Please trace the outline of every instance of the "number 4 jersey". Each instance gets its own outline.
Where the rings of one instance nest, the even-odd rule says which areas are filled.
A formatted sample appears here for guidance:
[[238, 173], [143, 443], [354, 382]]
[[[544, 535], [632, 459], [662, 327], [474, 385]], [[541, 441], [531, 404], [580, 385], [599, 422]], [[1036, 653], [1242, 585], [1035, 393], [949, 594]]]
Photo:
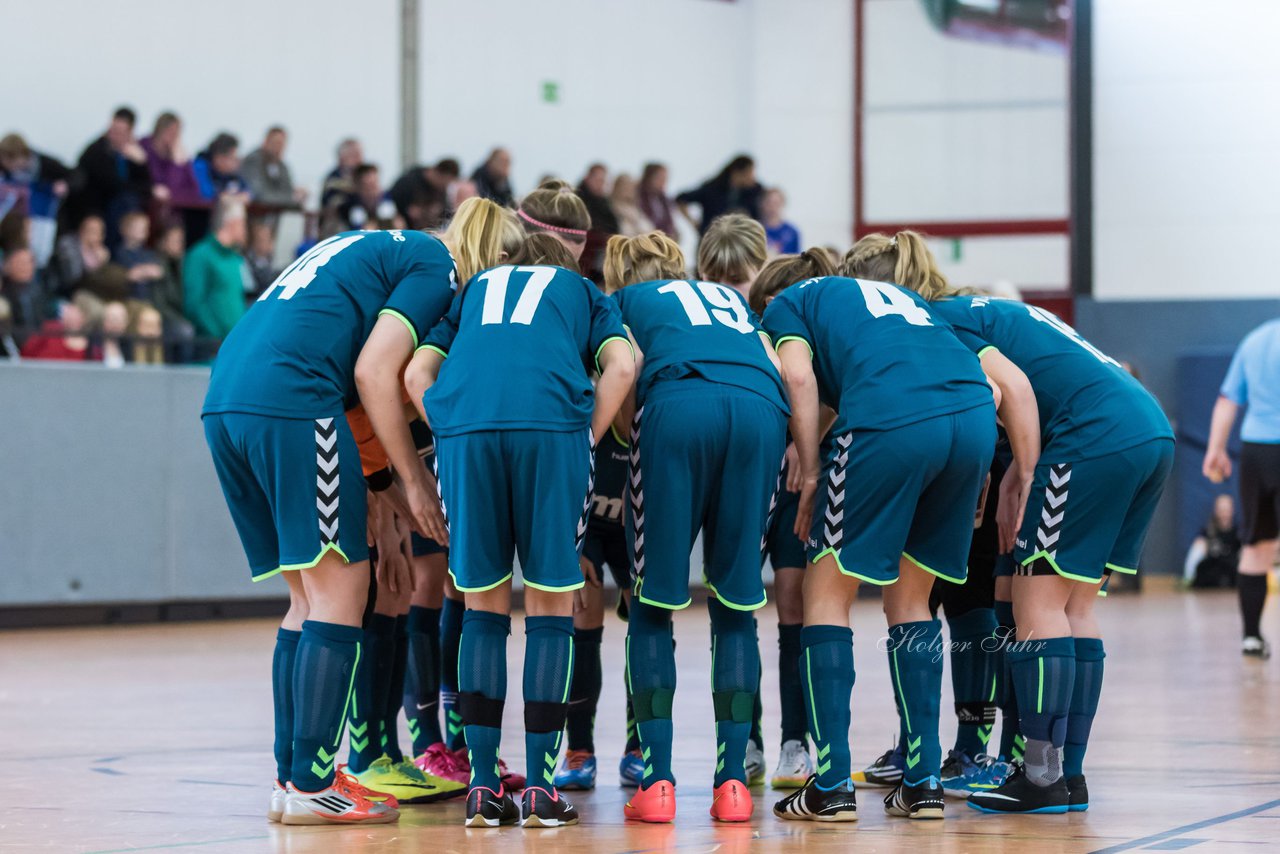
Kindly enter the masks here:
[[896, 285], [837, 277], [823, 277], [790, 286], [773, 299], [764, 313], [763, 324], [778, 347], [793, 339], [804, 341], [812, 352], [821, 399], [839, 413], [835, 433], [853, 430], [888, 430], [938, 416], [960, 412], [992, 402], [992, 393], [977, 359], [957, 339], [946, 322], [935, 317], [920, 297]]
[[305, 419], [340, 416], [356, 402], [353, 367], [380, 313], [388, 313], [403, 322], [416, 345], [448, 310], [456, 287], [455, 264], [444, 244], [435, 237], [417, 231], [346, 232], [322, 241], [288, 267], [264, 293], [225, 339], [214, 365], [202, 414], [236, 412]]
[[1153, 396], [1117, 362], [1097, 349], [1051, 312], [1016, 301], [984, 297], [960, 296], [932, 303], [933, 312], [949, 321], [961, 341], [978, 354], [993, 347], [1025, 372], [1037, 397], [1042, 436], [1042, 461], [1060, 463], [1093, 458], [1123, 451], [1153, 439], [1174, 438], [1169, 422]]

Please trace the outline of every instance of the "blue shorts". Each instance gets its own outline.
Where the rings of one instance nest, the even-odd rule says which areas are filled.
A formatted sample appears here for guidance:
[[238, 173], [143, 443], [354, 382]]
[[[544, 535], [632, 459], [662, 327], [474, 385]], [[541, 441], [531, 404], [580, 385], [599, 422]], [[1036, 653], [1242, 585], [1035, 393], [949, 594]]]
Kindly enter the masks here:
[[1018, 571], [1043, 558], [1059, 576], [1096, 585], [1107, 570], [1129, 574], [1136, 573], [1145, 538], [1174, 460], [1174, 442], [1162, 437], [1110, 455], [1068, 463], [1041, 463], [1037, 467], [1014, 554]]
[[805, 568], [807, 561], [805, 543], [795, 534], [794, 530], [800, 494], [787, 491], [784, 486], [779, 489], [776, 504], [766, 536], [765, 553], [773, 570], [792, 568]]
[[524, 583], [533, 588], [555, 592], [576, 590], [584, 585], [578, 558], [586, 529], [594, 463], [589, 430], [558, 432], [531, 430], [477, 431], [436, 439], [438, 479], [450, 535], [450, 573], [458, 591], [479, 592], [498, 586], [512, 578], [514, 556], [519, 559]]
[[349, 563], [367, 560], [367, 491], [357, 447], [345, 416], [300, 421], [243, 412], [204, 415], [203, 423], [214, 466], [249, 563], [253, 580], [258, 581], [282, 571], [312, 568], [328, 551], [335, 551]]
[[878, 586], [897, 581], [901, 557], [947, 581], [962, 583], [967, 579], [967, 561], [973, 534], [975, 510], [992, 461], [996, 436], [994, 406], [985, 405], [962, 412], [931, 418], [889, 431], [855, 431], [837, 435], [819, 484], [810, 543], [811, 561], [834, 554], [841, 572]]
[[767, 602], [761, 575], [761, 555], [785, 448], [786, 416], [778, 406], [751, 391], [695, 378], [663, 381], [653, 387], [636, 419], [631, 446], [631, 488], [627, 511], [628, 533], [635, 576], [634, 595], [645, 603], [673, 610], [690, 605], [689, 570], [691, 552], [700, 528], [704, 537], [704, 576], [707, 587], [728, 607], [753, 611]]

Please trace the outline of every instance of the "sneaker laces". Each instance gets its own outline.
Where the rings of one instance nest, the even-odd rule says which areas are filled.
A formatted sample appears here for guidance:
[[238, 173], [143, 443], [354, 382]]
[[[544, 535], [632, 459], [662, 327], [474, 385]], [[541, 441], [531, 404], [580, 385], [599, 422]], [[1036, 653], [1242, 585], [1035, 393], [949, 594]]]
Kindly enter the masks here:
[[347, 771], [345, 765], [338, 767], [335, 773], [333, 788], [362, 806], [367, 807], [372, 803], [370, 796], [379, 794], [361, 784], [358, 779]]
[[565, 768], [571, 770], [580, 770], [586, 761], [592, 757], [591, 753], [587, 751], [574, 751], [566, 751], [565, 762]]

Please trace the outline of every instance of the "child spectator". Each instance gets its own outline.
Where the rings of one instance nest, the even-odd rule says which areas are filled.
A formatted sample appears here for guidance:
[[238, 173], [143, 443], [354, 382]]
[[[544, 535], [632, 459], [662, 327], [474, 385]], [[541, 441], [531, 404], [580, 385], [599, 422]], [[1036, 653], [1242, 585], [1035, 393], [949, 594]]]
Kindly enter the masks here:
[[153, 304], [161, 315], [167, 361], [177, 363], [189, 362], [193, 357], [194, 326], [184, 314], [183, 261], [186, 247], [183, 227], [173, 222], [163, 229], [155, 243], [163, 273], [153, 290]]
[[58, 307], [58, 318], [45, 321], [38, 333], [32, 335], [21, 348], [21, 357], [30, 359], [73, 361], [89, 361], [101, 359], [101, 353], [92, 348], [86, 333], [86, 320], [80, 308], [72, 302], [62, 300]]
[[798, 254], [801, 250], [801, 237], [796, 227], [784, 219], [786, 199], [782, 190], [775, 187], [765, 191], [760, 201], [761, 221], [765, 228], [768, 248], [771, 255], [786, 254]]
[[126, 362], [131, 360], [131, 343], [126, 339], [129, 329], [129, 312], [122, 302], [111, 302], [104, 306], [102, 319], [100, 356], [105, 366], [111, 368], [123, 367]]
[[1223, 494], [1216, 497], [1211, 517], [1191, 545], [1184, 567], [1184, 583], [1195, 588], [1229, 588], [1235, 586], [1241, 547], [1241, 543], [1235, 519], [1235, 504], [1231, 495]]
[[149, 306], [138, 312], [129, 331], [132, 347], [132, 362], [136, 364], [158, 365], [164, 363], [164, 327], [161, 312]]
[[249, 266], [253, 282], [252, 290], [246, 293], [246, 303], [251, 303], [272, 284], [279, 272], [274, 263], [275, 245], [275, 233], [269, 222], [259, 221], [251, 225], [249, 242], [245, 257]]
[[150, 228], [149, 218], [141, 212], [132, 212], [122, 217], [120, 228], [121, 232], [121, 245], [115, 254], [114, 261], [126, 270], [130, 286], [129, 298], [149, 303], [153, 302], [157, 283], [164, 277], [164, 270], [156, 253], [147, 246]]
[[75, 233], [66, 235], [58, 240], [56, 250], [57, 270], [60, 284], [58, 290], [61, 295], [69, 295], [82, 287], [86, 276], [98, 270], [110, 260], [110, 253], [105, 243], [106, 231], [103, 218], [92, 213], [81, 221]]

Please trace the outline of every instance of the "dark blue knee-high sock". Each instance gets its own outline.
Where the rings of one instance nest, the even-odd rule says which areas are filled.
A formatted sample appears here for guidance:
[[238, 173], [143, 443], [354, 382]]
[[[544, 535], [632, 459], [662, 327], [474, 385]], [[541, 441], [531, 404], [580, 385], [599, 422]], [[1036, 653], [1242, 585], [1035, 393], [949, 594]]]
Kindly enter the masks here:
[[414, 755], [421, 756], [430, 746], [443, 741], [439, 715], [441, 657], [440, 644], [440, 610], [412, 606], [408, 616], [408, 667], [403, 702]]
[[1064, 775], [1069, 778], [1083, 774], [1083, 761], [1093, 721], [1098, 705], [1103, 681], [1105, 652], [1102, 640], [1093, 638], [1075, 638], [1075, 678], [1066, 731], [1064, 751]]
[[708, 602], [710, 616], [712, 647], [712, 685], [717, 745], [717, 761], [713, 784], [718, 787], [732, 778], [746, 784], [745, 759], [747, 744], [756, 717], [754, 707], [758, 697], [761, 664], [755, 619], [750, 612], [731, 609], [715, 598]]
[[301, 792], [318, 792], [332, 784], [338, 753], [361, 653], [360, 644], [363, 633], [361, 628], [307, 620], [303, 625], [295, 660], [293, 686], [294, 708], [293, 748], [291, 782]]
[[282, 786], [290, 781], [293, 746], [293, 725], [294, 717], [293, 684], [294, 665], [301, 632], [280, 628], [277, 633], [277, 639], [273, 656], [272, 671], [273, 697], [275, 730], [274, 753], [277, 765], [277, 780]]
[[659, 781], [676, 782], [671, 767], [673, 734], [672, 711], [676, 680], [676, 671], [670, 611], [633, 600], [629, 618], [627, 644], [627, 663], [635, 717], [643, 756], [646, 764], [643, 780], [645, 788]]
[[449, 750], [457, 750], [465, 746], [465, 734], [460, 714], [457, 709], [459, 650], [463, 618], [465, 607], [462, 601], [445, 598], [441, 612], [440, 625], [441, 669], [440, 686], [442, 715], [445, 727], [444, 739]]
[[640, 739], [636, 720], [630, 684], [629, 669], [624, 661], [624, 689], [626, 700], [626, 742], [624, 752], [630, 752], [634, 750], [640, 750]]
[[501, 614], [475, 610], [465, 610], [459, 647], [458, 686], [458, 702], [471, 763], [471, 786], [498, 790], [500, 783], [498, 763], [503, 711], [507, 688], [506, 641], [510, 632], [510, 616]]
[[794, 740], [807, 743], [807, 729], [801, 673], [802, 647], [801, 642], [802, 624], [778, 624], [779, 640], [778, 675], [781, 712], [781, 743]]
[[555, 768], [567, 715], [570, 686], [574, 664], [574, 630], [572, 616], [531, 616], [525, 618], [526, 641], [523, 680], [526, 758], [526, 774], [529, 786], [551, 789], [553, 785]]
[[1001, 715], [1001, 734], [999, 750], [999, 758], [1008, 761], [1021, 761], [1023, 753], [1024, 741], [1019, 731], [1017, 695], [1014, 689], [1008, 652], [1011, 645], [1016, 642], [1016, 625], [1011, 602], [996, 601], [994, 610], [997, 618], [997, 648], [995, 668], [997, 676], [997, 702]]
[[574, 628], [574, 645], [573, 670], [566, 723], [567, 746], [569, 750], [587, 751], [594, 754], [594, 726], [598, 703], [602, 690], [602, 671], [601, 648], [603, 627], [590, 629]]
[[1018, 695], [1021, 731], [1027, 740], [1023, 760], [1028, 780], [1039, 785], [1050, 785], [1062, 776], [1061, 753], [1065, 743], [1070, 706], [1075, 684], [1075, 642], [1073, 637], [1059, 637], [1050, 639], [1021, 641], [1008, 652], [1015, 689]]
[[398, 721], [406, 680], [408, 648], [407, 615], [400, 615], [395, 618], [390, 642], [392, 650], [389, 660], [390, 666], [381, 705], [381, 751], [394, 763], [400, 763], [405, 759], [400, 746]]
[[888, 648], [890, 675], [901, 704], [902, 722], [906, 729], [907, 743], [903, 781], [912, 786], [940, 776], [941, 758], [939, 735], [939, 714], [943, 665], [940, 620], [903, 623], [890, 627]]
[[382, 689], [386, 683], [380, 677], [379, 670], [385, 667], [381, 662], [391, 651], [391, 632], [394, 627], [394, 618], [376, 614], [370, 614], [363, 630], [360, 664], [357, 671], [348, 717], [349, 749], [347, 766], [352, 773], [361, 773], [382, 755], [381, 736]]
[[851, 721], [851, 694], [855, 679], [852, 630], [846, 626], [815, 625], [803, 627], [801, 634], [802, 654], [801, 671], [810, 734], [814, 741], [817, 759], [817, 784], [822, 788], [831, 789], [846, 783], [850, 776], [849, 730]]
[[958, 724], [954, 749], [965, 753], [971, 758], [985, 752], [994, 725], [996, 710], [993, 696], [995, 655], [992, 648], [997, 625], [994, 609], [977, 608], [947, 620], [950, 637], [950, 659], [954, 701]]

